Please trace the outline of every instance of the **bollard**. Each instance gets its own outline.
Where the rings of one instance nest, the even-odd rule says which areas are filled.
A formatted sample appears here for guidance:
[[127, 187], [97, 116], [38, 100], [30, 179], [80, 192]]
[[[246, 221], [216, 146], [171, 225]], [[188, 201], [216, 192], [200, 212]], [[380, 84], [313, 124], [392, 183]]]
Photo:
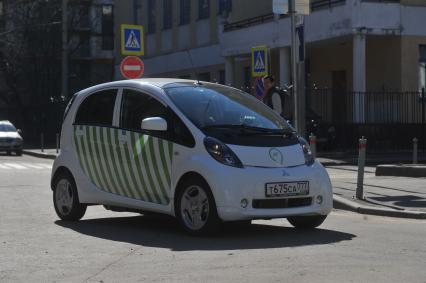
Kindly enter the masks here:
[[364, 138], [364, 135], [359, 141], [359, 147], [358, 168], [358, 177], [357, 181], [356, 198], [359, 199], [363, 199], [363, 190], [364, 172], [366, 153], [367, 139]]
[[58, 155], [59, 151], [59, 145], [60, 147], [59, 142], [59, 135], [57, 132], [56, 137], [56, 152]]
[[415, 138], [413, 138], [413, 164], [417, 164], [418, 162], [418, 140], [415, 136]]
[[311, 151], [314, 158], [316, 158], [316, 137], [312, 132], [309, 137], [309, 142]]
[[44, 135], [45, 134], [41, 133], [41, 152], [44, 152]]

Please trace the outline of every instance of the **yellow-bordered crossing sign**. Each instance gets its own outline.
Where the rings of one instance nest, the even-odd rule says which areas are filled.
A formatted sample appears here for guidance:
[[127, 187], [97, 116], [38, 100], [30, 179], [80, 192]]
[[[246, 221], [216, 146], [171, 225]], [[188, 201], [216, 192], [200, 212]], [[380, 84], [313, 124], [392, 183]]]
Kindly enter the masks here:
[[143, 26], [137, 25], [133, 25], [121, 24], [121, 55], [132, 55], [139, 56], [144, 55], [144, 31]]
[[252, 47], [251, 52], [252, 50], [252, 76], [255, 77], [264, 76], [268, 75], [268, 47], [266, 46], [255, 46], [257, 47]]

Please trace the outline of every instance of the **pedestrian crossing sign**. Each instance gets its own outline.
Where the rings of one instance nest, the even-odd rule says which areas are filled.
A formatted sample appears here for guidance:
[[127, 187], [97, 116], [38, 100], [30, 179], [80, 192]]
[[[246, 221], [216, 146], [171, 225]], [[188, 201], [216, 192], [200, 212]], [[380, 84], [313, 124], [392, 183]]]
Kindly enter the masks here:
[[143, 26], [135, 25], [131, 25], [121, 24], [121, 55], [134, 55], [139, 56], [144, 55], [144, 37]]
[[268, 75], [268, 47], [266, 46], [258, 46], [252, 48], [252, 76], [255, 77], [263, 76]]

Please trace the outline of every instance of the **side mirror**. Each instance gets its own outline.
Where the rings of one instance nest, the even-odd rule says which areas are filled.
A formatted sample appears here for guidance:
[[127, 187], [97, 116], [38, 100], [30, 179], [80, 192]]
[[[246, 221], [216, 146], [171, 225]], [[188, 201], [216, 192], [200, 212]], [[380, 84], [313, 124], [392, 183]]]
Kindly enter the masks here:
[[20, 135], [22, 135], [22, 130], [21, 129], [17, 129], [17, 133]]
[[151, 118], [146, 118], [142, 120], [141, 127], [142, 130], [157, 131], [167, 131], [167, 127], [168, 128], [166, 120], [160, 117], [149, 117]]

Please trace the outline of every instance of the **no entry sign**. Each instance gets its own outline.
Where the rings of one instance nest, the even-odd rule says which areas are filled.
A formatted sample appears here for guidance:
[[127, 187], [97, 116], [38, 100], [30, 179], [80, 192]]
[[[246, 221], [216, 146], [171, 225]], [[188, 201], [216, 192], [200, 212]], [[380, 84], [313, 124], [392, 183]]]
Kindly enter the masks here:
[[142, 61], [142, 60], [135, 56], [128, 56], [123, 59], [121, 63], [120, 68], [121, 73], [125, 78], [130, 79], [134, 79], [139, 78], [143, 75], [144, 71], [144, 65]]

